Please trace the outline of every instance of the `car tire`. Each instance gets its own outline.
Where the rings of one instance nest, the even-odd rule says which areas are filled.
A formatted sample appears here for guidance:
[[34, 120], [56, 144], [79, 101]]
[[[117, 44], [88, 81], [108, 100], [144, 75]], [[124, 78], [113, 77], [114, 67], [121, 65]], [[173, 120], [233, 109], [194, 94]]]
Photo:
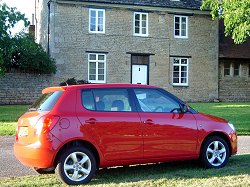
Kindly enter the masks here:
[[229, 147], [226, 141], [222, 138], [218, 136], [212, 136], [208, 138], [207, 138], [203, 144], [202, 148], [201, 149], [200, 158], [202, 165], [206, 168], [220, 168], [224, 167], [227, 163], [229, 159]]
[[94, 156], [93, 153], [84, 147], [80, 147], [76, 146], [78, 147], [72, 147], [66, 150], [59, 156], [59, 160], [56, 169], [56, 173], [62, 180], [64, 182], [69, 185], [79, 185], [88, 183], [93, 177], [95, 173], [97, 167], [96, 166], [96, 161]]
[[54, 174], [55, 172], [55, 168], [32, 168], [39, 174]]

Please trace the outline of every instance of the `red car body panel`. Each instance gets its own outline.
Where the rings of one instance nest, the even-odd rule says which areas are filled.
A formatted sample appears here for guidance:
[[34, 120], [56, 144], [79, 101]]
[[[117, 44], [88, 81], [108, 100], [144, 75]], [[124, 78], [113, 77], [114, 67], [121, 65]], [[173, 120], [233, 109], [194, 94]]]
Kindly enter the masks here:
[[[76, 140], [85, 142], [92, 145], [97, 150], [99, 161], [99, 166], [103, 167], [170, 161], [188, 159], [195, 159], [199, 158], [200, 150], [202, 143], [206, 137], [213, 133], [219, 133], [226, 137], [230, 145], [231, 155], [237, 152], [237, 134], [227, 125], [227, 121], [210, 115], [199, 113], [146, 113], [134, 111], [130, 112], [107, 112], [89, 111], [83, 107], [81, 99], [81, 89], [108, 88], [147, 88], [156, 89], [158, 87], [141, 85], [121, 84], [87, 84], [76, 86], [46, 88], [43, 93], [59, 91], [64, 91], [50, 112], [28, 112], [19, 119], [18, 124], [16, 139], [14, 146], [14, 152], [17, 158], [25, 165], [40, 168], [47, 168], [54, 167], [57, 154], [68, 143]], [[52, 116], [52, 125], [48, 127], [48, 131], [36, 136], [36, 124], [45, 116]], [[24, 127], [28, 127], [28, 135], [20, 136], [20, 129]]]

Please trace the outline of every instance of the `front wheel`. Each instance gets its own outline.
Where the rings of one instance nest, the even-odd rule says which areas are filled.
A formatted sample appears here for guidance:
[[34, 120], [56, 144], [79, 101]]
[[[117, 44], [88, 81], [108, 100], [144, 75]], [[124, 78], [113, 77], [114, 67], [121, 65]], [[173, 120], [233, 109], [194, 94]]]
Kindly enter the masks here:
[[213, 137], [209, 137], [204, 143], [202, 148], [201, 149], [201, 154], [200, 156], [201, 162], [205, 168], [219, 168], [224, 167], [227, 163], [229, 159], [229, 149], [228, 145], [225, 140], [220, 137], [216, 136], [211, 136]]
[[95, 173], [96, 169], [96, 161], [91, 151], [83, 147], [73, 147], [63, 152], [59, 159], [58, 166], [57, 164], [56, 171], [57, 174], [66, 184], [71, 185], [79, 185], [88, 183], [93, 177]]

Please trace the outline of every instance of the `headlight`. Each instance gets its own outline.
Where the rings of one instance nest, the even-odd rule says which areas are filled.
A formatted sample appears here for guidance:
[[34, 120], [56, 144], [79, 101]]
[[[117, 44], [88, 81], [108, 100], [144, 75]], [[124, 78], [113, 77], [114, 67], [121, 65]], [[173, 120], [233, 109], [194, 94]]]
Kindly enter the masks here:
[[233, 124], [232, 123], [228, 123], [228, 124], [231, 128], [234, 132], [236, 130]]

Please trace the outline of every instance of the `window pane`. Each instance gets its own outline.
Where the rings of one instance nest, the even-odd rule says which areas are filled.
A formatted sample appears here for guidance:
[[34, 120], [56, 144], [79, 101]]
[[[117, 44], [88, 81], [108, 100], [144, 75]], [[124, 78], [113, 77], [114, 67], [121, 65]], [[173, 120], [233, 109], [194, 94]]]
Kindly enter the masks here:
[[174, 72], [173, 76], [175, 77], [173, 78], [179, 78], [179, 72]]
[[98, 69], [98, 74], [101, 75], [99, 74], [104, 75], [104, 69]]
[[98, 25], [98, 31], [103, 31], [103, 25]]
[[185, 78], [181, 78], [181, 83], [187, 83], [187, 79]]
[[181, 32], [181, 36], [186, 36], [186, 30], [183, 30], [182, 28]]
[[142, 20], [145, 21], [147, 20], [147, 15], [146, 14], [142, 14]]
[[95, 110], [94, 98], [93, 97], [91, 90], [85, 90], [83, 91], [82, 92], [82, 103], [85, 108], [89, 110]]
[[234, 76], [239, 76], [239, 74], [240, 64], [234, 64]]
[[99, 18], [103, 19], [103, 11], [98, 11], [98, 18]]
[[180, 18], [179, 17], [175, 17], [175, 23], [178, 24], [179, 24], [180, 20]]
[[186, 17], [182, 17], [181, 19], [182, 23], [182, 25], [186, 24]]
[[182, 66], [181, 69], [181, 71], [185, 71], [186, 72], [187, 71], [187, 67], [186, 66]]
[[91, 69], [95, 69], [96, 67], [96, 62], [90, 62], [89, 65]]
[[[98, 60], [104, 60], [104, 55], [98, 55]], [[103, 62], [102, 64], [104, 64]], [[99, 67], [100, 67], [100, 66], [99, 65]]]
[[95, 75], [96, 74], [96, 70], [94, 69], [90, 69], [89, 72], [91, 75]]
[[140, 33], [140, 31], [139, 27], [135, 27], [135, 33], [138, 34]]
[[179, 66], [174, 66], [174, 71], [179, 71]]
[[95, 10], [91, 10], [91, 17], [94, 17], [95, 19], [96, 15], [96, 11]]
[[140, 20], [140, 14], [135, 14], [135, 20]]
[[98, 75], [98, 80], [104, 80], [104, 75]]
[[224, 63], [224, 76], [230, 76], [230, 64], [226, 63]]
[[174, 78], [173, 81], [173, 83], [179, 83], [179, 78]]
[[140, 22], [139, 21], [135, 21], [135, 27], [139, 27], [140, 26]]
[[174, 64], [179, 64], [180, 63], [180, 59], [174, 59]]
[[139, 103], [142, 111], [145, 112], [171, 112], [175, 109], [177, 109], [178, 110], [180, 108], [178, 103], [173, 100], [163, 93], [158, 90], [152, 89], [135, 89], [135, 93]]
[[181, 64], [187, 64], [187, 59], [181, 59]]
[[146, 21], [142, 21], [142, 27], [146, 27]]
[[186, 78], [187, 76], [187, 72], [182, 72], [181, 75], [182, 78]]
[[96, 55], [94, 54], [90, 54], [89, 56], [89, 60], [96, 60]]
[[146, 32], [146, 28], [142, 28], [142, 34], [148, 34]]
[[98, 18], [98, 23], [99, 25], [103, 25], [103, 18]]
[[96, 75], [89, 75], [89, 80], [96, 80]]
[[[127, 90], [125, 89], [99, 89], [97, 90], [93, 90], [94, 94], [94, 99], [96, 102], [96, 106], [101, 105], [98, 103], [101, 103], [103, 109], [101, 110], [108, 111], [131, 111], [131, 106], [129, 102]], [[98, 78], [102, 78], [101, 76]]]

